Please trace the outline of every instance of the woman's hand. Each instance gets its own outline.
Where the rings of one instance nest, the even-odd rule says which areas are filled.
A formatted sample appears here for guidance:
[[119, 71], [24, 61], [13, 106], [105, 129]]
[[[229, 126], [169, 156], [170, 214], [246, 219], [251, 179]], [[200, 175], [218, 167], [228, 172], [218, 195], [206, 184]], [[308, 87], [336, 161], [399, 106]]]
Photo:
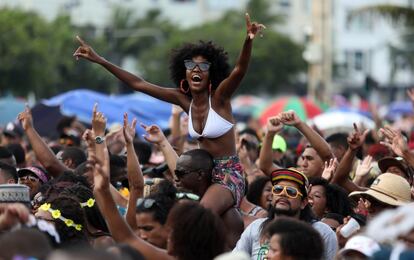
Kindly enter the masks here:
[[262, 34], [261, 31], [266, 28], [263, 24], [260, 24], [256, 22], [251, 23], [250, 17], [248, 13], [245, 14], [246, 18], [247, 34], [251, 40], [255, 38], [256, 34], [259, 33], [262, 38]]
[[373, 157], [369, 155], [365, 157], [361, 163], [357, 166], [355, 174], [356, 177], [361, 177], [361, 178], [366, 176], [370, 172], [373, 167], [372, 162]]
[[76, 38], [80, 44], [80, 45], [76, 50], [73, 55], [78, 61], [79, 57], [84, 58], [93, 62], [98, 63], [102, 61], [104, 59], [96, 53], [91, 46], [90, 46], [83, 40], [78, 36], [76, 36]]

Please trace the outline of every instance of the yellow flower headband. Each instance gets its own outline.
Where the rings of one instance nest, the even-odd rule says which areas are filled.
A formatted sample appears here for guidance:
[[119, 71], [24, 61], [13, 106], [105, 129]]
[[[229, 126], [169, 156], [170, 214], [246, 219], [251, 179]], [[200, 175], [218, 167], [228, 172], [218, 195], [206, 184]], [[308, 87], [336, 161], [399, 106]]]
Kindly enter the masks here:
[[74, 221], [70, 219], [66, 218], [62, 216], [60, 210], [56, 209], [52, 209], [50, 203], [44, 203], [38, 208], [41, 210], [50, 212], [52, 216], [54, 219], [58, 219], [62, 221], [69, 227], [74, 227], [77, 231], [81, 231], [82, 230], [82, 226], [83, 225], [74, 223]]
[[82, 208], [87, 207], [91, 208], [92, 207], [93, 207], [95, 203], [95, 199], [91, 198], [89, 199], [85, 202], [81, 203], [80, 204]]

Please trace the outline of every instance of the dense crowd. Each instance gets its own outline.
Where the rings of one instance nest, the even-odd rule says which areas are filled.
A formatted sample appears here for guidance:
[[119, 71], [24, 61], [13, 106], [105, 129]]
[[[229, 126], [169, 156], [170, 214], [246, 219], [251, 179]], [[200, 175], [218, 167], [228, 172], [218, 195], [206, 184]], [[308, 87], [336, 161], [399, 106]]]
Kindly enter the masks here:
[[[331, 133], [326, 136], [316, 128], [300, 119], [293, 109], [270, 117], [266, 126], [259, 126], [252, 119], [241, 129], [234, 120], [230, 100], [247, 71], [254, 38], [264, 29], [263, 25], [251, 22], [246, 14], [247, 35], [234, 69], [230, 70], [225, 51], [211, 42], [188, 43], [173, 51], [170, 63], [171, 77], [177, 88], [165, 88], [154, 85], [114, 65], [97, 54], [88, 44], [78, 37], [80, 45], [73, 55], [100, 65], [132, 88], [173, 104], [169, 129], [161, 129], [156, 125], [140, 125], [147, 133], [141, 138], [136, 136], [137, 118], [130, 119], [125, 112], [122, 125], [107, 126], [105, 116], [96, 104], [91, 110], [90, 124], [81, 123], [74, 117], [63, 117], [57, 126], [58, 137], [41, 137], [36, 130], [29, 106], [19, 114], [16, 122], [8, 124], [1, 132], [0, 163], [0, 259], [155, 259], [204, 260], [255, 259], [414, 259], [414, 242], [413, 169], [414, 161], [412, 132], [414, 121], [409, 117], [388, 123], [376, 115], [376, 129], [367, 129], [355, 123], [353, 131]], [[414, 90], [406, 93], [414, 103]]]

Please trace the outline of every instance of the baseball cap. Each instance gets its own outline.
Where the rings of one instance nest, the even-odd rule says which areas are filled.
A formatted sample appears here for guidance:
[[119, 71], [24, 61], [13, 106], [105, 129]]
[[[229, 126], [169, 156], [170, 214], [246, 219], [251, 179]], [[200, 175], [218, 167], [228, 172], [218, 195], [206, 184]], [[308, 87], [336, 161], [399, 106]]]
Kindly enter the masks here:
[[410, 186], [406, 179], [402, 177], [395, 174], [389, 173], [384, 173], [377, 177], [371, 185], [368, 190], [364, 191], [356, 191], [349, 194], [349, 198], [354, 198], [360, 196], [364, 196], [373, 198], [383, 203], [394, 206], [398, 206], [406, 204], [411, 202], [411, 195]]
[[19, 169], [17, 173], [19, 177], [25, 176], [31, 174], [33, 174], [40, 179], [41, 182], [44, 183], [48, 181], [48, 176], [46, 172], [43, 168], [39, 167], [31, 166], [25, 168]]
[[272, 172], [271, 175], [271, 179], [272, 185], [276, 185], [279, 181], [284, 180], [295, 182], [299, 185], [299, 188], [302, 193], [306, 198], [307, 194], [307, 190], [309, 186], [309, 182], [306, 176], [301, 172], [295, 169], [291, 168], [287, 168], [283, 169], [278, 169]]
[[3, 131], [3, 133], [5, 136], [16, 137], [22, 137], [24, 134], [24, 132], [22, 128], [18, 125], [12, 122], [8, 122], [6, 126]]
[[351, 251], [355, 251], [359, 252], [363, 254], [367, 257], [370, 257], [374, 255], [374, 253], [380, 250], [380, 247], [378, 243], [374, 240], [368, 237], [360, 235], [356, 235], [349, 239], [345, 245], [345, 247], [338, 252], [339, 255], [343, 255]]
[[284, 153], [287, 149], [287, 145], [285, 140], [282, 136], [278, 135], [275, 135], [273, 139], [272, 148], [274, 150], [279, 150]]

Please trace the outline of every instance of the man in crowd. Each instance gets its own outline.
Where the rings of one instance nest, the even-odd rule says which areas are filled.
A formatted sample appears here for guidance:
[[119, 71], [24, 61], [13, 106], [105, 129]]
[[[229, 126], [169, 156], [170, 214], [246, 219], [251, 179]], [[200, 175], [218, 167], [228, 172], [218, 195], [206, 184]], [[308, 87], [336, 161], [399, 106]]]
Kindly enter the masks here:
[[252, 260], [257, 258], [261, 255], [266, 255], [267, 247], [266, 238], [261, 237], [262, 230], [270, 221], [280, 216], [285, 216], [301, 220], [310, 224], [318, 231], [321, 236], [324, 243], [324, 259], [334, 259], [337, 249], [337, 242], [336, 235], [329, 226], [317, 220], [314, 216], [307, 200], [308, 179], [303, 173], [292, 169], [279, 169], [272, 172], [271, 176], [273, 188], [272, 190], [273, 194], [272, 205], [269, 211], [269, 217], [259, 219], [251, 223], [245, 230], [233, 251], [242, 251], [246, 252], [250, 255]]

